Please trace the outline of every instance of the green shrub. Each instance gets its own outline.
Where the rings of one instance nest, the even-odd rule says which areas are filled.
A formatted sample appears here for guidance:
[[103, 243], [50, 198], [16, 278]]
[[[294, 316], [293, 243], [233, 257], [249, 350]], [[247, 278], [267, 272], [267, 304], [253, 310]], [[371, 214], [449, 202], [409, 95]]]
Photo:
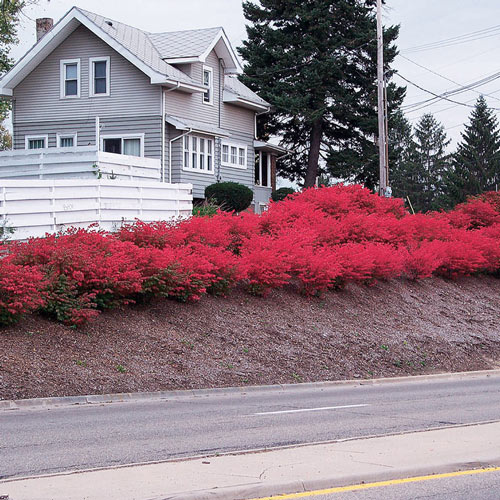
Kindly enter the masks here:
[[226, 211], [234, 211], [239, 212], [243, 211], [249, 207], [253, 198], [253, 191], [245, 185], [234, 182], [221, 182], [205, 187], [205, 197], [209, 200], [218, 204]]
[[219, 210], [223, 210], [223, 206], [219, 205], [215, 203], [210, 200], [205, 200], [204, 202], [193, 206], [192, 215], [195, 216], [208, 216], [210, 217], [216, 215]]
[[287, 187], [283, 187], [281, 188], [280, 188], [275, 191], [273, 191], [271, 197], [273, 201], [278, 202], [276, 201], [281, 201], [287, 197], [287, 196], [295, 193], [296, 191], [292, 188]]

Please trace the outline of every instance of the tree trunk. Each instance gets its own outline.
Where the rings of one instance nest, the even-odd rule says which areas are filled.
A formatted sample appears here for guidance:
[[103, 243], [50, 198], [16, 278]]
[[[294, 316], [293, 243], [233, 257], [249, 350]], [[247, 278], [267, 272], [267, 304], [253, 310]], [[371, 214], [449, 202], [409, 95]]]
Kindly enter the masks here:
[[318, 173], [318, 168], [322, 135], [322, 116], [313, 121], [310, 137], [310, 146], [307, 169], [305, 179], [304, 188], [312, 187], [315, 186], [316, 180]]

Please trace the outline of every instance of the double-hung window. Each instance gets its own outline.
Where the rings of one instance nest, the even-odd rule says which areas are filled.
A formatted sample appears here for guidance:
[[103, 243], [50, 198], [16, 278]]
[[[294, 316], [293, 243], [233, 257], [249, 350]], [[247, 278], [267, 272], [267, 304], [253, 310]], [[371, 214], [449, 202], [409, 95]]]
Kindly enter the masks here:
[[110, 96], [110, 57], [98, 57], [89, 59], [89, 97]]
[[48, 147], [48, 138], [47, 134], [42, 136], [26, 136], [25, 139], [25, 148], [28, 149], [32, 150], [37, 149], [43, 149]]
[[247, 165], [247, 150], [246, 146], [224, 142], [222, 144], [222, 165], [231, 167], [238, 168], [246, 169]]
[[185, 135], [183, 142], [183, 169], [209, 174], [214, 174], [214, 159], [213, 161], [214, 144], [213, 139], [192, 135]]
[[208, 104], [213, 104], [213, 69], [207, 66], [203, 66], [203, 86], [207, 89], [203, 94], [203, 103]]
[[71, 60], [60, 60], [60, 76], [61, 80], [60, 87], [60, 98], [80, 98], [80, 59], [73, 59]]

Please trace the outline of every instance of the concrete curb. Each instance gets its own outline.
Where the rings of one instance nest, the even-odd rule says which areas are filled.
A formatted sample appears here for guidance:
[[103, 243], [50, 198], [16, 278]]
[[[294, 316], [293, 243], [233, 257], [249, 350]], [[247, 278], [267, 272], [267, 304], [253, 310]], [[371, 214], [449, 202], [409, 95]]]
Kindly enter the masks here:
[[421, 375], [372, 379], [358, 379], [290, 384], [200, 389], [131, 393], [122, 393], [99, 395], [67, 396], [13, 400], [0, 400], [0, 411], [28, 409], [41, 409], [62, 406], [78, 406], [85, 405], [164, 400], [175, 398], [221, 396], [238, 394], [242, 395], [255, 392], [269, 392], [293, 390], [303, 390], [318, 389], [336, 386], [360, 386], [405, 383], [416, 383], [424, 381], [432, 381], [453, 380], [496, 377], [500, 377], [500, 369], [489, 370]]
[[404, 468], [375, 474], [359, 475], [354, 475], [339, 477], [324, 478], [316, 480], [296, 480], [291, 482], [239, 487], [232, 487], [216, 489], [194, 491], [189, 493], [183, 493], [149, 498], [146, 500], [254, 500], [265, 497], [316, 491], [336, 487], [348, 486], [352, 485], [398, 479], [403, 478], [437, 474], [497, 466], [500, 464], [500, 459], [492, 463], [459, 463], [430, 468], [426, 467]]

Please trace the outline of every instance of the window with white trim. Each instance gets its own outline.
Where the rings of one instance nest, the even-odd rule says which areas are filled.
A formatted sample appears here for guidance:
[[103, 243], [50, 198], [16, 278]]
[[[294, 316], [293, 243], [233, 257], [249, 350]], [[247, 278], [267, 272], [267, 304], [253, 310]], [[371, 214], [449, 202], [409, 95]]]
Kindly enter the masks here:
[[101, 136], [101, 151], [117, 154], [121, 154], [130, 156], [143, 157], [144, 155], [144, 133], [139, 135], [125, 135]]
[[48, 147], [48, 138], [47, 134], [42, 136], [26, 136], [25, 139], [25, 149], [33, 150], [36, 149], [43, 149]]
[[70, 60], [60, 60], [60, 77], [61, 79], [60, 98], [80, 98], [80, 59], [74, 59]]
[[57, 147], [62, 148], [73, 147], [77, 146], [77, 135], [78, 134], [75, 133], [71, 134], [58, 134], [57, 137]]
[[110, 56], [105, 57], [101, 57], [89, 58], [89, 97], [110, 96]]
[[214, 160], [213, 156], [214, 148], [214, 143], [213, 139], [203, 137], [194, 135], [185, 135], [183, 142], [183, 169], [209, 174], [214, 174]]
[[213, 69], [207, 66], [203, 66], [203, 85], [207, 90], [203, 94], [203, 103], [208, 104], [213, 104]]
[[226, 142], [222, 142], [222, 165], [237, 168], [241, 168], [243, 169], [247, 168], [247, 150], [246, 146], [239, 145]]

